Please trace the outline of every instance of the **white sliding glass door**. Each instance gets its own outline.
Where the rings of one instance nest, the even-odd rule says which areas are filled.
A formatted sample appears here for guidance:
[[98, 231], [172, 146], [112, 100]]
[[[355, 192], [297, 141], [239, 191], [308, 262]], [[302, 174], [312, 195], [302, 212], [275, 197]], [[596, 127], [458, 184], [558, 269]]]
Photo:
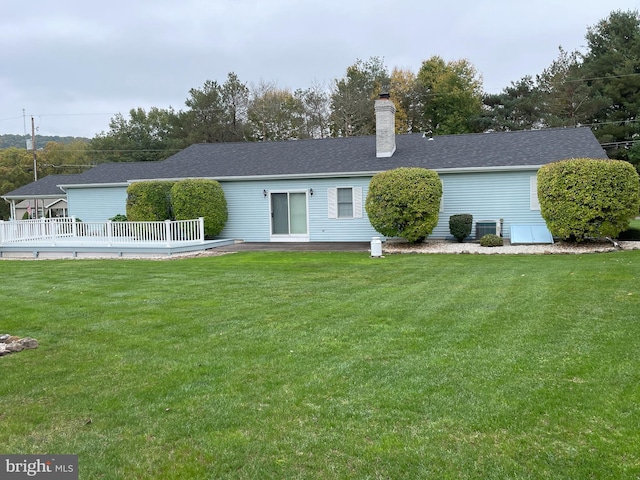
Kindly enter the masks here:
[[270, 192], [271, 219], [271, 237], [272, 241], [308, 241], [307, 192]]

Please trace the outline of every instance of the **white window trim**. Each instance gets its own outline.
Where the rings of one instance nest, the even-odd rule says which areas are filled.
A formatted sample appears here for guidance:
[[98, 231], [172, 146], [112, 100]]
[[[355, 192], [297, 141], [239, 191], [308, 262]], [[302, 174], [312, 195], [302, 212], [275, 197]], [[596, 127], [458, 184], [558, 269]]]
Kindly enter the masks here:
[[537, 187], [537, 175], [535, 175], [530, 177], [530, 210], [540, 211], [541, 210], [538, 198]]
[[[344, 186], [338, 187], [331, 187], [327, 189], [328, 207], [328, 218], [334, 219], [347, 220], [361, 218], [363, 218], [363, 196], [362, 187]], [[338, 205], [337, 194], [338, 188], [350, 188], [352, 191], [353, 217], [338, 217]]]
[[[270, 241], [289, 242], [308, 242], [310, 238], [309, 199], [308, 189], [280, 189], [278, 190], [272, 190], [268, 192], [268, 207], [270, 222], [269, 227]], [[306, 193], [306, 227], [307, 233], [301, 234], [273, 234], [273, 218], [271, 214], [271, 194], [287, 193], [285, 194], [297, 193]]]

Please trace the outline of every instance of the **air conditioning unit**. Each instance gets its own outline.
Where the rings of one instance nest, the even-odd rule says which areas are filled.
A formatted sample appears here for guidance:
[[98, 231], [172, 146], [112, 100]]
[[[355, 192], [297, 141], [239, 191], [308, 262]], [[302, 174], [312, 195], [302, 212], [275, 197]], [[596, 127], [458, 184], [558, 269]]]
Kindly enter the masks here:
[[491, 234], [501, 236], [501, 224], [500, 220], [477, 220], [476, 223], [476, 239], [481, 239], [484, 235]]

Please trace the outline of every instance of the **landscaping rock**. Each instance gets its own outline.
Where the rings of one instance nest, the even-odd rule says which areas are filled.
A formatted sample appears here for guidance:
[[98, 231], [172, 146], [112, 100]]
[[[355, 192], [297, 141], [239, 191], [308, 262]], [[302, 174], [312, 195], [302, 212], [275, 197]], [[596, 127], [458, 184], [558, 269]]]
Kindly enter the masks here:
[[20, 343], [16, 342], [12, 342], [7, 344], [6, 345], [6, 349], [11, 352], [19, 352], [23, 350], [24, 348]]
[[22, 345], [24, 349], [34, 349], [38, 347], [38, 341], [30, 337], [26, 337], [16, 341], [21, 345]]
[[4, 356], [12, 353], [16, 353], [25, 350], [38, 348], [38, 341], [31, 337], [26, 337], [22, 338], [17, 336], [13, 336], [8, 334], [2, 334], [0, 337], [0, 356]]

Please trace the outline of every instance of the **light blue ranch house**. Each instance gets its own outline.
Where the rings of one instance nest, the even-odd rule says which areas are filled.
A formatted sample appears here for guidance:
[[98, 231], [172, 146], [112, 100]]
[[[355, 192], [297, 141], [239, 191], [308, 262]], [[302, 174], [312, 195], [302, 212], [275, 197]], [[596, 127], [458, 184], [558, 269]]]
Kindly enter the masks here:
[[487, 233], [497, 233], [510, 239], [512, 224], [545, 227], [537, 199], [536, 175], [539, 168], [548, 163], [570, 158], [608, 158], [589, 128], [571, 128], [440, 136], [395, 133], [395, 107], [386, 94], [375, 101], [376, 136], [271, 142], [195, 144], [161, 162], [102, 164], [82, 174], [65, 177], [59, 186], [67, 194], [68, 214], [86, 221], [102, 221], [126, 212], [127, 187], [133, 182], [193, 178], [215, 179], [222, 185], [228, 205], [229, 219], [220, 237], [248, 242], [366, 242], [379, 235], [370, 224], [364, 206], [371, 178], [375, 173], [400, 167], [423, 167], [437, 172], [444, 186], [438, 223], [430, 238], [449, 238], [449, 216], [463, 213], [473, 215], [475, 238]]

